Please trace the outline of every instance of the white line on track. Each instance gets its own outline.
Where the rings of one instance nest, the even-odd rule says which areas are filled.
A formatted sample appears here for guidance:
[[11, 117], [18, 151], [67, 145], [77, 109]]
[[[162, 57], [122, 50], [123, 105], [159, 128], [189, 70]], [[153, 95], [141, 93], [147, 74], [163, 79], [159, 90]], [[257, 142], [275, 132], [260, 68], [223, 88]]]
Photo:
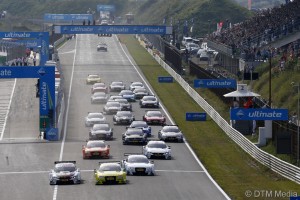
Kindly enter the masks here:
[[[0, 172], [0, 175], [13, 175], [15, 174], [19, 175], [34, 174], [42, 174], [49, 173], [49, 171], [25, 171], [21, 172]], [[204, 171], [196, 171], [180, 170], [154, 170], [157, 172], [165, 172], [182, 173], [207, 173]], [[93, 170], [79, 170], [84, 173], [86, 172], [90, 172], [88, 173], [95, 171]]]
[[[61, 147], [59, 158], [59, 161], [61, 161], [63, 156], [64, 144], [65, 144], [67, 129], [68, 118], [69, 108], [69, 104], [71, 95], [72, 87], [73, 78], [75, 65], [76, 52], [77, 42], [77, 38], [76, 36], [74, 51], [73, 61], [72, 68], [70, 83], [68, 96], [67, 103], [66, 115], [65, 122], [63, 138], [62, 142]], [[56, 185], [54, 188], [53, 194], [53, 198], [51, 199], [56, 200], [57, 198], [58, 186]]]
[[10, 98], [9, 104], [7, 110], [4, 122], [2, 130], [1, 129], [0, 141], [3, 139], [4, 133], [6, 127], [6, 123], [9, 115], [10, 110], [13, 97], [15, 89], [17, 79], [14, 79], [14, 83], [12, 92]]
[[[226, 199], [230, 200], [229, 196], [223, 191], [223, 190], [215, 181], [210, 175], [207, 171], [206, 169], [200, 161], [194, 152], [185, 139], [184, 138], [184, 142], [201, 168], [203, 169], [207, 176], [215, 186], [223, 195]], [[122, 45], [120, 42], [118, 42], [121, 48], [128, 59], [129, 61], [135, 69], [143, 81], [146, 85], [149, 90], [150, 90], [152, 94], [154, 94], [150, 87], [149, 86], [144, 78], [138, 70], [134, 63], [132, 62], [130, 58], [127, 54]], [[173, 120], [165, 108], [165, 107], [162, 103], [161, 106], [163, 110], [166, 114], [172, 124], [174, 124], [174, 122]], [[115, 37], [116, 39], [116, 36]]]

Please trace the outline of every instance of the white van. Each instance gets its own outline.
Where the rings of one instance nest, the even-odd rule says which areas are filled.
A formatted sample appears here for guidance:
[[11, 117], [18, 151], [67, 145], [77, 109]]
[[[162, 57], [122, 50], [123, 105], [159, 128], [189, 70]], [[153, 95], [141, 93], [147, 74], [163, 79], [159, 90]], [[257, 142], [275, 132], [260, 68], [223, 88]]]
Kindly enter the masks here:
[[183, 46], [186, 46], [187, 43], [193, 43], [193, 38], [189, 37], [183, 37], [183, 38], [182, 42], [181, 42]]
[[208, 61], [209, 60], [209, 56], [207, 52], [208, 51], [203, 51], [200, 55], [200, 61]]

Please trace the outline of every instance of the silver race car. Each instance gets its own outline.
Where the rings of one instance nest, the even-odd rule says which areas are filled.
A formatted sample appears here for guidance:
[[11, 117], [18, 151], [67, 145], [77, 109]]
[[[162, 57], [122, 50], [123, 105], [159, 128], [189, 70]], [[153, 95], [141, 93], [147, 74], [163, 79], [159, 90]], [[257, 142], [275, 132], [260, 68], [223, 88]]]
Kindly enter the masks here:
[[126, 171], [127, 175], [155, 175], [154, 161], [149, 161], [148, 159], [145, 155], [137, 154], [130, 154], [126, 153], [123, 155], [128, 157], [122, 161], [122, 164], [124, 168]]
[[161, 140], [166, 141], [174, 141], [183, 142], [183, 135], [181, 131], [177, 125], [165, 125], [167, 126], [163, 126], [162, 130], [159, 130], [158, 134], [158, 138]]
[[163, 141], [149, 141], [145, 147], [144, 145], [142, 151], [145, 156], [147, 156], [148, 159], [153, 158], [158, 158], [171, 159], [171, 147], [166, 145], [167, 144]]
[[81, 182], [81, 176], [80, 169], [76, 167], [76, 161], [56, 161], [54, 162], [55, 166], [54, 169], [51, 170], [49, 174], [49, 177], [50, 185], [55, 185], [61, 183], [69, 183], [80, 184]]

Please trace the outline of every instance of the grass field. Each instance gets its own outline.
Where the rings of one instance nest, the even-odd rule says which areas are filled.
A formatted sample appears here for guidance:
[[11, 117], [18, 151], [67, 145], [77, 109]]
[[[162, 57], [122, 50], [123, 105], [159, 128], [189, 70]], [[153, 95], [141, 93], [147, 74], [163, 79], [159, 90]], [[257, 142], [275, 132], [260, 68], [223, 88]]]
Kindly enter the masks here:
[[[190, 112], [203, 111], [177, 83], [165, 84], [160, 84], [156, 81], [158, 76], [169, 75], [148, 53], [138, 42], [133, 36], [120, 36], [122, 42], [125, 43], [130, 53], [139, 67], [142, 71], [165, 106], [174, 119], [175, 123], [179, 125], [183, 132], [187, 140], [210, 174], [229, 196], [233, 199], [254, 199], [245, 197], [245, 192], [249, 190], [253, 192], [260, 190], [264, 191], [281, 192], [296, 194], [300, 194], [300, 189], [299, 185], [280, 176], [270, 170], [257, 162], [234, 143], [210, 118], [205, 122], [189, 122], [185, 121], [185, 113]], [[289, 199], [287, 196], [279, 195], [278, 198], [270, 198], [273, 199]], [[217, 108], [225, 113], [226, 104]], [[261, 195], [255, 199], [267, 199]]]

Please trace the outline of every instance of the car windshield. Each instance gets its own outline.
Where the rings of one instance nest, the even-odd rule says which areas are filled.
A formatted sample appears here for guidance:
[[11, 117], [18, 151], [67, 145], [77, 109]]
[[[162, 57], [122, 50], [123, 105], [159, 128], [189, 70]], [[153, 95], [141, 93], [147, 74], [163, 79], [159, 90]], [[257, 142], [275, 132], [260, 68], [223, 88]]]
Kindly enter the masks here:
[[109, 125], [107, 124], [96, 124], [94, 125], [92, 130], [94, 131], [101, 130], [109, 131], [110, 129]]
[[123, 86], [123, 83], [121, 82], [114, 82], [110, 85], [115, 86]]
[[105, 148], [106, 146], [104, 142], [100, 141], [90, 141], [87, 143], [87, 147], [89, 148], [93, 148], [96, 147]]
[[144, 127], [142, 128], [147, 127], [148, 127], [148, 124], [144, 121], [133, 121], [131, 125], [129, 126], [132, 127]]
[[163, 148], [161, 149], [167, 148], [166, 144], [162, 143], [149, 143], [147, 146], [150, 148]]
[[59, 172], [65, 171], [72, 172], [76, 171], [76, 168], [74, 164], [72, 163], [58, 163], [60, 164], [56, 164], [55, 167], [54, 171], [58, 173]]
[[135, 82], [137, 83], [133, 83], [130, 85], [134, 87], [138, 86], [143, 87], [143, 84], [139, 82]]
[[100, 113], [89, 113], [88, 118], [103, 118], [103, 115]]
[[107, 105], [109, 107], [120, 107], [120, 103], [118, 102], [108, 102]]
[[126, 117], [124, 116], [128, 117], [131, 117], [132, 115], [132, 113], [130, 112], [118, 112], [117, 115], [119, 117]]
[[106, 97], [106, 94], [102, 92], [96, 92], [95, 94], [94, 92], [94, 97]]
[[156, 101], [156, 98], [152, 96], [147, 96], [142, 99], [145, 101]]
[[95, 83], [93, 86], [93, 88], [101, 87], [99, 88], [105, 87], [105, 84], [103, 83]]
[[128, 104], [129, 102], [125, 99], [117, 99], [116, 101], [121, 103], [124, 104]]
[[162, 114], [159, 112], [149, 112], [148, 111], [147, 116], [152, 117], [162, 117]]
[[149, 163], [148, 159], [144, 156], [129, 156], [127, 160], [127, 162], [132, 163]]
[[140, 136], [144, 135], [143, 131], [140, 129], [128, 129], [126, 133], [128, 135], [142, 135]]
[[89, 78], [99, 78], [99, 76], [97, 75], [89, 75]]
[[108, 164], [110, 165], [106, 164], [102, 165], [104, 164], [100, 165], [99, 170], [100, 171], [121, 171], [121, 169], [120, 165], [116, 164]]
[[122, 91], [121, 90], [120, 95], [132, 95], [134, 93], [131, 91]]
[[134, 90], [134, 92], [139, 93], [139, 92], [142, 93], [142, 92], [145, 93], [147, 92], [146, 89], [142, 88], [138, 88]]
[[164, 127], [163, 130], [165, 132], [180, 132], [179, 128], [176, 126], [167, 126], [169, 127]]

